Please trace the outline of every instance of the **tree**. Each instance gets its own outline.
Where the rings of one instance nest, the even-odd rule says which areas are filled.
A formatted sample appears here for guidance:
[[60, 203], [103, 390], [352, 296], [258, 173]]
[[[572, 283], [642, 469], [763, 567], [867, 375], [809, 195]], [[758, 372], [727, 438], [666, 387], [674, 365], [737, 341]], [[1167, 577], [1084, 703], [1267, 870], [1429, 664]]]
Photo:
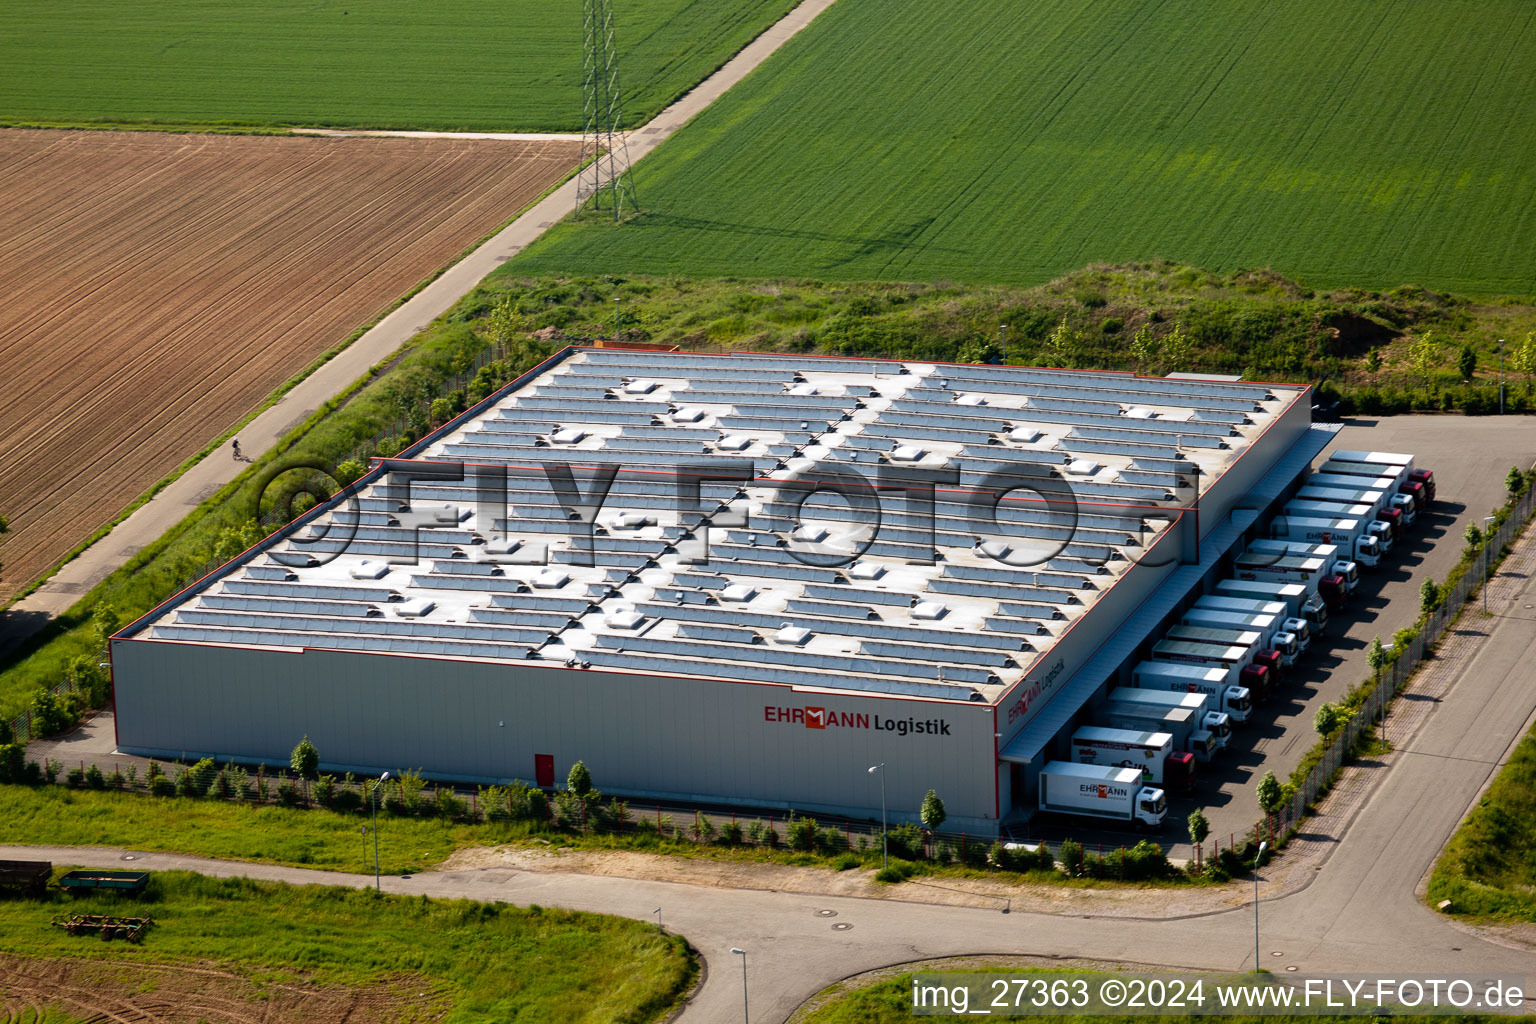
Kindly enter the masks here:
[[1511, 351], [1510, 364], [1513, 371], [1524, 375], [1529, 379], [1536, 377], [1536, 332], [1528, 332], [1523, 341]]
[[1267, 771], [1257, 785], [1256, 792], [1257, 799], [1261, 809], [1268, 814], [1272, 814], [1279, 810], [1283, 801], [1283, 792], [1279, 783], [1272, 771]]
[[1524, 474], [1518, 466], [1512, 466], [1506, 476], [1506, 488], [1509, 495], [1517, 497], [1524, 492], [1526, 484], [1526, 479]]
[[1378, 681], [1381, 668], [1386, 664], [1386, 654], [1379, 635], [1374, 637], [1368, 649], [1366, 659]]
[[1440, 586], [1431, 578], [1425, 578], [1420, 587], [1420, 598], [1421, 612], [1427, 615], [1435, 609], [1440, 602], [1442, 596]]
[[1061, 321], [1046, 341], [1045, 345], [1048, 356], [1054, 366], [1069, 368], [1075, 364], [1081, 339], [1077, 333], [1069, 327], [1067, 316], [1063, 315]]
[[923, 799], [920, 810], [920, 817], [924, 827], [931, 832], [937, 832], [947, 818], [947, 814], [943, 803], [934, 790], [930, 789]]
[[1189, 368], [1194, 352], [1193, 342], [1185, 332], [1181, 323], [1176, 323], [1173, 329], [1163, 341], [1163, 351], [1164, 363], [1169, 372], [1177, 372]]
[[1438, 342], [1434, 340], [1433, 331], [1426, 331], [1422, 336], [1410, 342], [1408, 349], [1408, 359], [1414, 371], [1424, 377], [1427, 386], [1430, 375], [1438, 356]]
[[1187, 821], [1188, 835], [1196, 850], [1196, 868], [1197, 872], [1201, 870], [1201, 862], [1202, 846], [1204, 839], [1208, 837], [1210, 829], [1209, 821], [1200, 809], [1196, 808], [1189, 815]]
[[567, 788], [580, 797], [584, 797], [592, 791], [592, 779], [589, 771], [583, 762], [578, 760], [572, 766], [568, 774], [567, 783]]
[[1150, 324], [1143, 324], [1136, 332], [1130, 344], [1131, 355], [1137, 366], [1139, 372], [1146, 373], [1158, 362], [1161, 346], [1153, 332]]
[[1333, 734], [1342, 723], [1343, 717], [1340, 707], [1332, 702], [1326, 702], [1319, 706], [1314, 715], [1314, 728], [1319, 735], [1325, 738]]
[[1464, 532], [1464, 538], [1469, 546], [1475, 548], [1481, 545], [1483, 541], [1483, 533], [1479, 526], [1474, 522], [1469, 522]]
[[292, 751], [290, 758], [290, 769], [303, 780], [306, 806], [309, 802], [308, 782], [318, 773], [318, 751], [306, 734]]
[[1471, 381], [1477, 362], [1476, 355], [1469, 344], [1464, 344], [1459, 352], [1457, 362], [1458, 370], [1463, 380]]

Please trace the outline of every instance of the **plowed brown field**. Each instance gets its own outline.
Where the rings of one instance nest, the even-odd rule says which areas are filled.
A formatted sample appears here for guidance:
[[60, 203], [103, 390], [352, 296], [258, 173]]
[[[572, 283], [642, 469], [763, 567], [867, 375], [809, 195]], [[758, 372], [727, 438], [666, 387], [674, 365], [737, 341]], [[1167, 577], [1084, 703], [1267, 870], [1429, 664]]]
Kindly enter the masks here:
[[10, 517], [0, 601], [41, 573], [150, 486], [259, 404], [272, 390], [528, 203], [576, 165], [577, 143], [364, 138], [337, 139], [0, 130], [0, 513]]

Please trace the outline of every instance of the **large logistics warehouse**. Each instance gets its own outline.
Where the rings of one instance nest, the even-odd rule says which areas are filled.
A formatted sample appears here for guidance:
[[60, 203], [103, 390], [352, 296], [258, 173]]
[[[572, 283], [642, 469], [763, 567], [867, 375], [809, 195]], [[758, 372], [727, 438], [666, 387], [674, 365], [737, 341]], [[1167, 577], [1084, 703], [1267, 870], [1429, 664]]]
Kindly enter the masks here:
[[1200, 378], [774, 355], [722, 356], [576, 347], [562, 352], [395, 459], [377, 461], [355, 490], [316, 509], [112, 639], [119, 748], [130, 753], [278, 762], [307, 734], [332, 770], [418, 769], [438, 779], [553, 784], [580, 758], [605, 793], [867, 817], [879, 815], [881, 762], [893, 820], [913, 820], [929, 787], [945, 798], [951, 827], [985, 833], [1030, 812], [1039, 765], [1060, 755], [1089, 702], [1123, 679], [1134, 656], [1307, 467], [1333, 434], [1312, 425], [1307, 388]]

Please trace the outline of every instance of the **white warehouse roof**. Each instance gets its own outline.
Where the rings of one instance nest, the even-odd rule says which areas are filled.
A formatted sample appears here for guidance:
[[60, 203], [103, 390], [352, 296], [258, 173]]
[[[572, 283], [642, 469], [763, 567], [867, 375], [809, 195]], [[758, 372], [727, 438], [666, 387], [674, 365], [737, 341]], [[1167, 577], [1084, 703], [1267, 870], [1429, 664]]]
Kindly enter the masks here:
[[[607, 670], [785, 682], [829, 689], [994, 701], [1112, 586], [1166, 522], [1145, 523], [1145, 510], [1187, 505], [1190, 466], [1214, 481], [1303, 390], [1215, 380], [1142, 379], [1128, 374], [773, 355], [733, 356], [575, 348], [408, 452], [411, 460], [468, 465], [462, 479], [406, 480], [401, 463], [366, 480], [356, 498], [300, 522], [140, 623], [138, 638], [211, 644], [321, 648], [507, 661], [533, 658]], [[803, 502], [785, 483], [856, 474], [873, 481], [881, 472], [940, 473], [930, 533], [923, 503], [899, 489], [879, 491], [879, 521], [825, 490]], [[1030, 472], [1073, 494], [1077, 516], [1021, 489], [998, 505], [997, 527], [981, 532], [972, 503], [1001, 470]], [[742, 480], [704, 479], [696, 508], [679, 509], [678, 483], [701, 466]], [[489, 475], [483, 466], [505, 473], [506, 507], [478, 501]], [[580, 497], [565, 504], [550, 474], [567, 469]], [[603, 501], [593, 496], [596, 467], [617, 467]]]

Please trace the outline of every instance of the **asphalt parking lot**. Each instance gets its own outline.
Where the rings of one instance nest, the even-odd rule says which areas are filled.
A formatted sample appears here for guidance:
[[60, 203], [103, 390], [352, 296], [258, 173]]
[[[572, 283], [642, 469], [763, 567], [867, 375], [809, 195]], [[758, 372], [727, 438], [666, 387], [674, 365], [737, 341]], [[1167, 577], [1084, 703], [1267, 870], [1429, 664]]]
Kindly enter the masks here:
[[[1536, 419], [1525, 417], [1408, 416], [1348, 420], [1330, 449], [1358, 449], [1414, 453], [1417, 465], [1435, 471], [1437, 504], [1410, 527], [1405, 543], [1399, 542], [1376, 569], [1363, 572], [1360, 585], [1345, 613], [1331, 615], [1328, 628], [1288, 673], [1278, 694], [1261, 706], [1247, 725], [1235, 731], [1227, 751], [1206, 766], [1193, 794], [1172, 796], [1162, 831], [1152, 836], [1176, 857], [1192, 856], [1184, 823], [1191, 809], [1202, 806], [1211, 822], [1211, 836], [1226, 847], [1229, 834], [1242, 835], [1261, 816], [1255, 796], [1256, 783], [1268, 770], [1284, 781], [1316, 739], [1311, 720], [1318, 705], [1337, 699], [1370, 674], [1365, 654], [1374, 635], [1387, 641], [1397, 629], [1413, 624], [1419, 613], [1419, 588], [1426, 575], [1441, 581], [1460, 557], [1466, 522], [1480, 520], [1505, 499], [1504, 477], [1511, 465], [1530, 466], [1536, 459]], [[1104, 830], [1058, 819], [1031, 825], [1027, 838], [1057, 841], [1070, 835], [1092, 848], [1129, 845], [1139, 837], [1132, 831]], [[1015, 829], [1017, 838], [1025, 838], [1025, 829]]]

